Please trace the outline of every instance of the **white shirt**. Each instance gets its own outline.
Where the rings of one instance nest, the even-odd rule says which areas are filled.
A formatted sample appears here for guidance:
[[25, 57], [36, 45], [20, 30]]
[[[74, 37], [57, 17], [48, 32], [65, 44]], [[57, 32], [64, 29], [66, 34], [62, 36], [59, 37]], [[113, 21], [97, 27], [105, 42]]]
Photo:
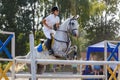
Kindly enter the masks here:
[[[47, 25], [53, 28], [53, 27], [55, 24], [60, 22], [60, 21], [59, 17], [54, 15], [55, 14], [51, 14], [45, 18], [46, 22]], [[54, 33], [55, 35], [55, 31], [51, 29], [50, 29], [44, 25], [43, 30], [44, 33], [46, 37], [50, 39], [50, 33]]]
[[53, 27], [54, 24], [55, 26], [55, 24], [60, 22], [60, 21], [59, 17], [54, 15], [55, 14], [51, 14], [45, 18], [46, 22], [46, 23], [48, 26]]

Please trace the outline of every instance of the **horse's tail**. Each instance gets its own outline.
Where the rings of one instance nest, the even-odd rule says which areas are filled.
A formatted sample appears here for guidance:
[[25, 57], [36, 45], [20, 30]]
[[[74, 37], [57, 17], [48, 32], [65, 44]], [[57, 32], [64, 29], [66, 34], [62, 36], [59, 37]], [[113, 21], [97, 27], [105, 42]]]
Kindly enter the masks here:
[[27, 64], [25, 63], [16, 63], [15, 68], [15, 72], [17, 72], [21, 71], [25, 69], [24, 66]]
[[[14, 68], [15, 72], [18, 72], [23, 70], [25, 65], [27, 64], [25, 63], [21, 63], [17, 62], [19, 63], [15, 63], [15, 70]], [[26, 56], [18, 56], [14, 59], [26, 59]], [[12, 71], [12, 67], [11, 66], [10, 71]]]

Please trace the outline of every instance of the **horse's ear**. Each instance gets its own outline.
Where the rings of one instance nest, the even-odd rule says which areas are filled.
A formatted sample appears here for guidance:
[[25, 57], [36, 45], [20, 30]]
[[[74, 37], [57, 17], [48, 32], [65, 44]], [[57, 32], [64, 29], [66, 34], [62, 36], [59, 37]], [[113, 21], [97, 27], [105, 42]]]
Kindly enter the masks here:
[[79, 15], [76, 15], [76, 19], [79, 19]]
[[73, 16], [72, 19], [75, 19], [76, 16]]
[[73, 19], [78, 19], [79, 17], [79, 15], [76, 15], [71, 18]]

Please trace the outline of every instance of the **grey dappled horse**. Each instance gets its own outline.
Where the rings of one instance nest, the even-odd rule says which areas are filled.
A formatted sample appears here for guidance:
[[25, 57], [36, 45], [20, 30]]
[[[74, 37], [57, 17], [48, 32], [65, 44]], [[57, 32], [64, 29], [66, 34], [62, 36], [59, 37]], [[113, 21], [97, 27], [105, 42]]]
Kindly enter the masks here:
[[[58, 56], [62, 58], [63, 57], [65, 57], [73, 51], [77, 51], [77, 47], [75, 46], [71, 46], [70, 35], [76, 36], [77, 38], [78, 34], [78, 29], [79, 25], [77, 19], [77, 17], [71, 17], [73, 18], [69, 18], [62, 23], [59, 28], [56, 32], [56, 34], [54, 36], [54, 43], [52, 47], [53, 51], [54, 51], [54, 55], [49, 55], [48, 51], [46, 51], [38, 52], [37, 49], [38, 46], [35, 47], [35, 54], [34, 52], [36, 59], [58, 59], [54, 56]], [[38, 66], [37, 71], [37, 73], [42, 73], [44, 72], [44, 68], [46, 68], [42, 65], [38, 65], [37, 68]], [[30, 52], [25, 56], [24, 57], [24, 58], [28, 59], [30, 59], [31, 54]], [[19, 58], [23, 58], [23, 57], [16, 57]], [[29, 63], [28, 66], [30, 66]]]

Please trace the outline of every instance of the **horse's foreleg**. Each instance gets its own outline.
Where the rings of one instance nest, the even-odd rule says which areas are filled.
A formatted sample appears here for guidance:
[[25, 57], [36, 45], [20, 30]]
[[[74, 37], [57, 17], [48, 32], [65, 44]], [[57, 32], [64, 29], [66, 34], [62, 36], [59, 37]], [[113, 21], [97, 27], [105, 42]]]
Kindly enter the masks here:
[[67, 55], [74, 51], [75, 52], [77, 52], [77, 46], [75, 45], [73, 46], [71, 46], [68, 50]]
[[74, 53], [74, 58], [77, 54], [77, 46], [75, 45], [73, 46], [71, 46], [68, 51], [67, 54], [67, 55], [72, 53], [73, 51]]

